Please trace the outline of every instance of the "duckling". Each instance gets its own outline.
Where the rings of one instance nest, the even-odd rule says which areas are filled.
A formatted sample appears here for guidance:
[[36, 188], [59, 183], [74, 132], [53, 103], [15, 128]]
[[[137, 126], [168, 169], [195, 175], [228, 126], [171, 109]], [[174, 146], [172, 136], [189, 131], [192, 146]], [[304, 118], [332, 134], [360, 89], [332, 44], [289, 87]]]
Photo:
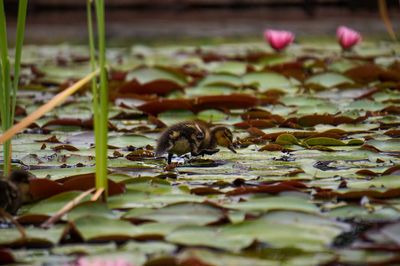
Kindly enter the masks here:
[[207, 154], [212, 155], [220, 150], [215, 148], [218, 145], [226, 147], [236, 154], [232, 141], [233, 136], [230, 130], [223, 126], [216, 126], [208, 127], [205, 122], [199, 121], [185, 121], [172, 125], [162, 132], [157, 144], [156, 152], [156, 156], [160, 156], [166, 152], [168, 152], [168, 163], [170, 165], [173, 154], [177, 154], [179, 156], [190, 152], [192, 156], [197, 156]]
[[30, 201], [31, 197], [29, 190], [29, 177], [30, 177], [29, 173], [24, 170], [14, 170], [10, 175], [9, 179], [0, 178], [0, 208], [11, 214], [15, 214], [22, 204], [22, 203]]

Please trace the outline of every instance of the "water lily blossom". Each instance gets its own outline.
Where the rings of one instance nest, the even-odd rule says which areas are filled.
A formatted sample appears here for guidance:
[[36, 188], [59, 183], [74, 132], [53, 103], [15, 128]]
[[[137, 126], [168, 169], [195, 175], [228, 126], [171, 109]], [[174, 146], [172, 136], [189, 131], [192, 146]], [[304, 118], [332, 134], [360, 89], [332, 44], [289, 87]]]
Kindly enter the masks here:
[[78, 266], [134, 266], [134, 264], [126, 261], [123, 259], [118, 259], [114, 260], [110, 259], [104, 259], [96, 257], [90, 259], [82, 257], [81, 258], [80, 257], [75, 265]]
[[349, 50], [355, 45], [359, 43], [362, 39], [361, 34], [358, 32], [354, 30], [344, 26], [340, 26], [337, 30], [337, 38], [340, 45], [342, 46], [343, 50]]
[[279, 52], [281, 50], [292, 43], [295, 38], [295, 36], [292, 32], [288, 31], [272, 30], [266, 30], [264, 33], [264, 39], [269, 43], [272, 48]]

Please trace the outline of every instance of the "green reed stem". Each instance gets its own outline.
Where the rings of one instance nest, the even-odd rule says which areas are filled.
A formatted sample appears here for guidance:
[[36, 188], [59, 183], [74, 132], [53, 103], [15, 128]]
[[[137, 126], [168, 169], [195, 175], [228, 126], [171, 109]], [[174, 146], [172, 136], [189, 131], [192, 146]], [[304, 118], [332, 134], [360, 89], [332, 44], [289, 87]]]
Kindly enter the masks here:
[[11, 113], [12, 111], [11, 117], [11, 121], [15, 120], [14, 119], [16, 100], [16, 96], [18, 88], [19, 80], [20, 66], [22, 50], [24, 35], [26, 16], [28, 1], [29, 0], [19, 0], [18, 16], [17, 29], [16, 41], [15, 52], [14, 70], [13, 91], [12, 106]]
[[[106, 197], [108, 192], [107, 179], [107, 153], [108, 145], [107, 147], [108, 133], [108, 88], [106, 68], [105, 41], [105, 30], [104, 7], [104, 0], [95, 0], [95, 6], [97, 22], [98, 36], [98, 51], [100, 74], [100, 89], [98, 94], [97, 89], [97, 84], [93, 82], [94, 119], [96, 146], [96, 189], [104, 188]], [[91, 57], [91, 63], [93, 69], [96, 63], [94, 52], [94, 46], [92, 24], [92, 18], [90, 8], [90, 1], [88, 0], [87, 5], [88, 13], [89, 42]]]
[[[93, 107], [93, 115], [95, 139], [96, 159], [96, 187], [101, 188], [102, 183], [99, 179], [101, 178], [102, 174], [102, 170], [100, 166], [102, 163], [101, 156], [98, 155], [102, 153], [100, 142], [101, 144], [101, 136], [99, 128], [100, 115], [98, 93], [98, 88], [96, 78], [95, 76], [92, 80]], [[93, 29], [92, 19], [92, 11], [91, 0], [87, 0], [87, 14], [88, 34], [89, 38], [90, 58], [91, 65], [92, 71], [95, 71], [97, 63], [95, 56], [95, 49]]]
[[[8, 55], [8, 46], [6, 26], [6, 19], [3, 0], [1, 0], [0, 7], [0, 56], [1, 60], [0, 69], [1, 67], [0, 84], [1, 94], [0, 105], [2, 129], [3, 132], [7, 131], [13, 124], [15, 111], [16, 97], [18, 86], [20, 67], [23, 39], [25, 25], [27, 6], [27, 0], [20, 0], [19, 3], [17, 29], [16, 46], [15, 50], [14, 73], [14, 80], [12, 85], [11, 82], [11, 78], [10, 63]], [[5, 176], [9, 174], [11, 166], [11, 140], [3, 142], [4, 172]], [[11, 98], [11, 90], [13, 90], [12, 99]]]

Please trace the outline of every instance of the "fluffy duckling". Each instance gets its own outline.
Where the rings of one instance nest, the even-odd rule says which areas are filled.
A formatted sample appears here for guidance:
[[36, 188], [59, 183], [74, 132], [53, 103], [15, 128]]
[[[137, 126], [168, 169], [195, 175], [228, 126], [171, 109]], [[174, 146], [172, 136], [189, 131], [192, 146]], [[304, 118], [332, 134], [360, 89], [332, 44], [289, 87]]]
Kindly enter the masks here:
[[207, 154], [212, 155], [220, 150], [215, 148], [217, 145], [226, 147], [236, 154], [236, 152], [232, 143], [233, 136], [230, 130], [223, 126], [216, 126], [208, 127], [205, 122], [197, 121], [188, 121], [182, 122], [173, 125], [164, 130], [158, 140], [156, 151], [156, 156], [160, 156], [166, 152], [168, 152], [168, 163], [170, 165], [173, 154], [177, 154], [179, 156], [190, 152], [192, 156], [197, 156]]
[[29, 173], [23, 170], [14, 170], [10, 175], [9, 179], [4, 178], [0, 178], [0, 208], [11, 214], [15, 214], [20, 207], [24, 202], [30, 201], [31, 197], [29, 190], [29, 177], [30, 177]]

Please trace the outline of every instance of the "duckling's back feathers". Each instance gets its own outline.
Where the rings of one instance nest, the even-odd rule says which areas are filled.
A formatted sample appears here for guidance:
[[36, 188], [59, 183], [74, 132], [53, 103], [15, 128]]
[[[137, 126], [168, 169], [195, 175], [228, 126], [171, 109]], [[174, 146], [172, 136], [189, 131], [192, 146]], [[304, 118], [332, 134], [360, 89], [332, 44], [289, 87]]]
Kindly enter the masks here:
[[200, 146], [199, 142], [206, 137], [207, 133], [208, 134], [206, 129], [194, 122], [186, 121], [188, 122], [183, 122], [172, 125], [162, 132], [157, 144], [156, 151], [156, 156], [159, 156], [163, 154], [168, 151], [172, 151], [172, 152], [180, 155], [185, 153], [190, 152], [194, 145], [196, 149]]
[[22, 198], [17, 186], [12, 182], [4, 178], [0, 178], [0, 208], [4, 209], [6, 211], [11, 214], [14, 214], [22, 204]]

